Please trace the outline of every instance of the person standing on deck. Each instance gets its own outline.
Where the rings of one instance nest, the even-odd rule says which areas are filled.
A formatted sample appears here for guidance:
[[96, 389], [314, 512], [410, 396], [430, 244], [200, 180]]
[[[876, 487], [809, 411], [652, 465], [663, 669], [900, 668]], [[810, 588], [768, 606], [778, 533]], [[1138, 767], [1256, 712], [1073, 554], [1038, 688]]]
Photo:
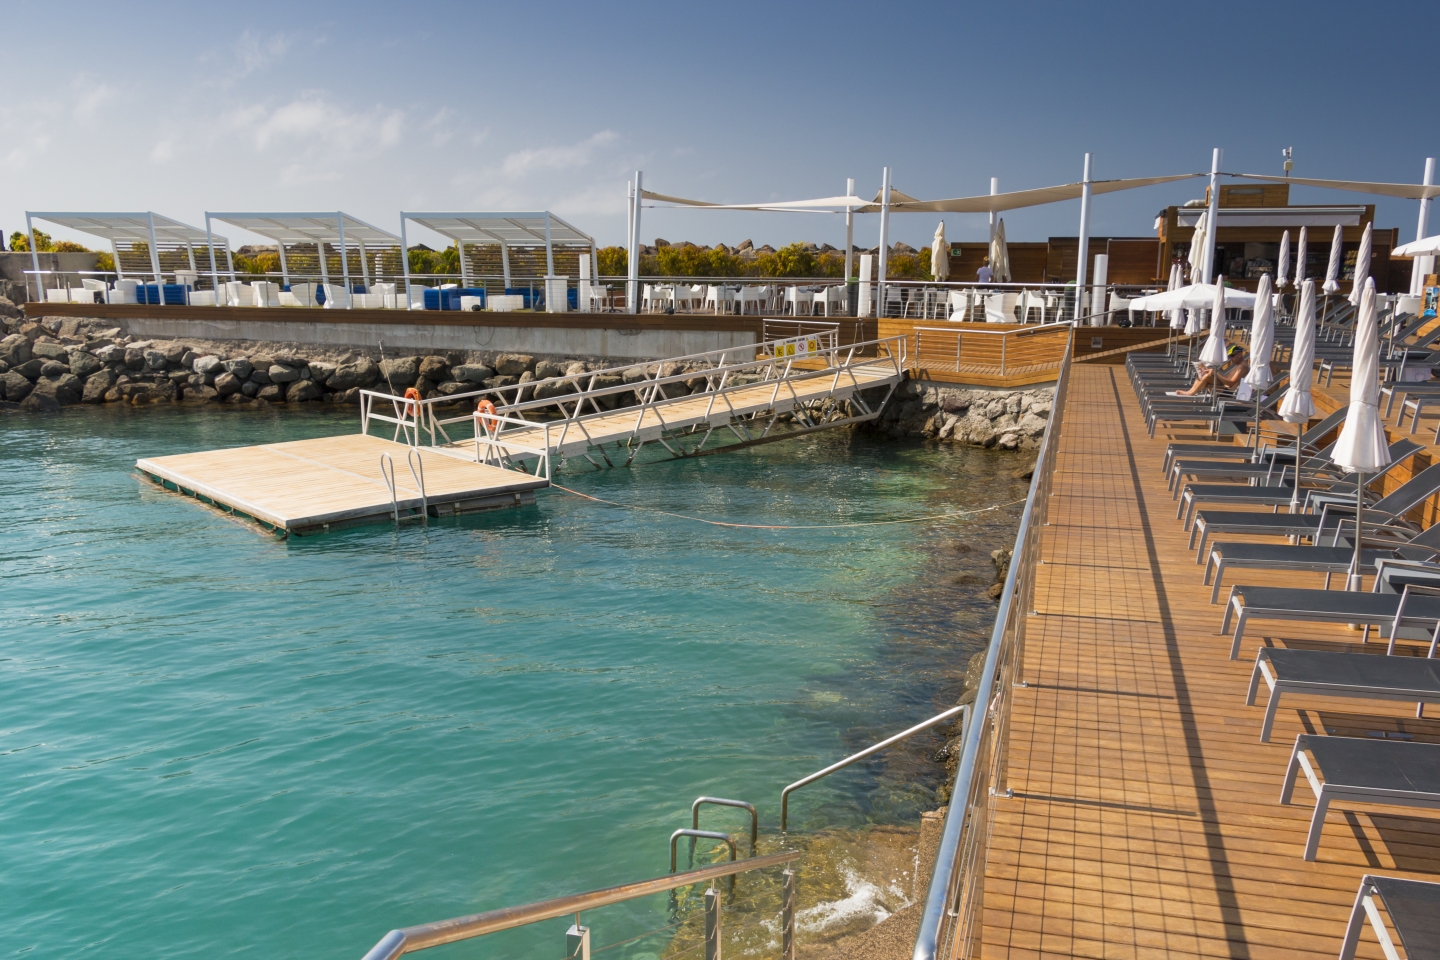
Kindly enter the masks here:
[[988, 257], [983, 260], [981, 265], [977, 272], [977, 282], [983, 284], [992, 282], [993, 276], [993, 272]]

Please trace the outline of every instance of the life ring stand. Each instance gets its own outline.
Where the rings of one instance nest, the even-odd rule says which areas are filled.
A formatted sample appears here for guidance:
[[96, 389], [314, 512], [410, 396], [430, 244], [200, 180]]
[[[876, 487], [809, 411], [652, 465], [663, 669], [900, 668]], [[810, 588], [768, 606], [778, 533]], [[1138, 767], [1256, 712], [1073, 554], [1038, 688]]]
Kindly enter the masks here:
[[493, 402], [485, 398], [478, 400], [474, 416], [478, 426], [483, 425], [486, 431], [492, 435], [499, 430], [500, 422], [497, 409]]
[[404, 392], [403, 399], [405, 401], [404, 416], [417, 420], [421, 401], [424, 399], [418, 389], [414, 387], [407, 387]]

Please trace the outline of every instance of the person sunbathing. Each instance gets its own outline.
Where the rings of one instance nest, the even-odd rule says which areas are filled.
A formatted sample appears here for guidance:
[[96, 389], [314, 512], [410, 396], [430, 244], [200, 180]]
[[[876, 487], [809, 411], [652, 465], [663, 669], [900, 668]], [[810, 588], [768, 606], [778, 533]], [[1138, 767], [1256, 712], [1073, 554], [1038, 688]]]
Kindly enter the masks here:
[[1235, 390], [1249, 371], [1250, 367], [1248, 356], [1240, 346], [1232, 344], [1227, 351], [1228, 369], [1206, 368], [1189, 388], [1183, 390], [1171, 392], [1167, 395], [1181, 397], [1193, 397], [1218, 386], [1230, 390]]

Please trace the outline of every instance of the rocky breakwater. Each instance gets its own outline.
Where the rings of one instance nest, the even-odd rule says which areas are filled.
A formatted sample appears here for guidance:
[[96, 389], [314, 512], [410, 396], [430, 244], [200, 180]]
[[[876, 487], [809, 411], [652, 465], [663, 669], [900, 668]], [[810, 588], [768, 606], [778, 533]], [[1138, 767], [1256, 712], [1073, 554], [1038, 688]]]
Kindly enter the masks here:
[[895, 437], [921, 437], [934, 440], [1010, 450], [1037, 450], [1046, 427], [1053, 402], [1053, 387], [1041, 387], [1022, 390], [993, 390], [907, 380], [898, 387], [881, 417], [870, 427]]
[[[655, 375], [656, 364], [641, 364], [595, 378], [588, 375], [609, 365], [603, 360], [545, 359], [523, 354], [454, 353], [444, 356], [404, 356], [385, 359], [350, 353], [323, 358], [297, 355], [292, 348], [261, 347], [240, 352], [221, 352], [212, 344], [182, 341], [132, 340], [117, 328], [29, 323], [20, 320], [0, 342], [0, 408], [45, 412], [73, 404], [194, 402], [245, 405], [315, 402], [358, 403], [361, 389], [402, 392], [413, 386], [426, 400], [494, 388], [519, 387], [506, 401], [557, 398], [590, 386], [623, 387]], [[663, 387], [668, 398], [705, 390], [706, 378], [695, 368], [667, 362], [658, 370], [661, 376], [697, 375]], [[639, 403], [635, 390], [620, 390], [599, 399], [600, 406], [612, 409]]]

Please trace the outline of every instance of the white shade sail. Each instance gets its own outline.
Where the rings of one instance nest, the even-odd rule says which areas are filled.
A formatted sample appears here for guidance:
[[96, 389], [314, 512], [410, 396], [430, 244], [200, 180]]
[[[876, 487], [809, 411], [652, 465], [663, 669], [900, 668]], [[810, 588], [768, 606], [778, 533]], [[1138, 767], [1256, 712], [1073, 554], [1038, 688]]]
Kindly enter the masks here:
[[1224, 287], [1218, 284], [1213, 286], [1213, 293], [1211, 313], [1211, 324], [1208, 338], [1199, 358], [1201, 362], [1217, 368], [1224, 365], [1226, 354], [1226, 327]]
[[1384, 428], [1378, 411], [1379, 391], [1378, 351], [1379, 345], [1375, 287], [1373, 279], [1366, 279], [1360, 299], [1359, 317], [1355, 334], [1349, 410], [1341, 434], [1333, 452], [1334, 463], [1348, 470], [1370, 472], [1387, 465], [1390, 461]]
[[1251, 367], [1244, 381], [1259, 390], [1267, 388], [1274, 378], [1270, 368], [1270, 363], [1274, 342], [1273, 308], [1272, 304], [1270, 275], [1266, 274], [1261, 277], [1257, 286], [1256, 305], [1253, 312], [1250, 347]]
[[1316, 293], [1314, 281], [1306, 281], [1302, 285], [1296, 323], [1295, 339], [1292, 348], [1289, 380], [1290, 384], [1282, 401], [1279, 412], [1282, 419], [1289, 423], [1307, 423], [1315, 414], [1312, 392], [1316, 338]]
[[[112, 242], [126, 243], [149, 242], [153, 237], [157, 242], [181, 245], [206, 245], [208, 233], [202, 228], [194, 227], [153, 212], [122, 213], [68, 212], [27, 212], [27, 217], [48, 222]], [[223, 237], [214, 237], [218, 247], [225, 242]]]
[[1227, 174], [1227, 176], [1276, 183], [1294, 184], [1387, 196], [1405, 199], [1425, 199], [1440, 196], [1440, 185], [1335, 180], [1293, 177], [1276, 177], [1264, 175], [1242, 174]]
[[[1015, 192], [927, 201], [913, 198], [891, 188], [890, 212], [965, 213], [991, 213], [1081, 198], [1084, 183], [1076, 182]], [[661, 194], [642, 190], [642, 198], [680, 205], [713, 209], [788, 211], [842, 211], [848, 209], [864, 213], [878, 213], [882, 209], [878, 199], [869, 201], [853, 196], [840, 196], [795, 201], [722, 204]], [[1157, 177], [1092, 181], [1091, 192], [1096, 195], [1185, 180], [1203, 174], [1183, 174]]]

